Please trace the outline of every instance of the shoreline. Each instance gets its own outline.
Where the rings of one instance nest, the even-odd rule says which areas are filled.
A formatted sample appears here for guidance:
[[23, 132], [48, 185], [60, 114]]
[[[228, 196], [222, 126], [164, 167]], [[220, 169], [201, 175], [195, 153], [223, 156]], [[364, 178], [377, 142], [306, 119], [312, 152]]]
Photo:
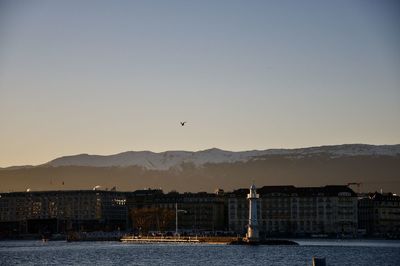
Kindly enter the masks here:
[[[35, 240], [58, 241], [78, 242], [83, 241], [91, 242], [102, 241], [125, 242], [177, 242], [208, 243], [223, 244], [231, 242], [237, 242], [243, 238], [235, 236], [179, 236], [181, 237], [167, 236], [162, 237], [158, 236], [140, 236], [106, 235], [100, 235], [98, 236], [88, 235], [84, 234], [74, 234], [74, 237], [71, 237], [66, 234], [57, 234], [45, 239], [42, 238], [42, 235], [36, 234], [29, 234], [12, 237], [1, 237], [0, 241], [20, 241]], [[313, 241], [317, 242], [324, 241], [400, 241], [400, 239], [396, 238], [369, 237], [353, 238], [318, 237], [317, 237], [281, 237], [271, 237], [264, 240], [277, 240], [306, 241]]]

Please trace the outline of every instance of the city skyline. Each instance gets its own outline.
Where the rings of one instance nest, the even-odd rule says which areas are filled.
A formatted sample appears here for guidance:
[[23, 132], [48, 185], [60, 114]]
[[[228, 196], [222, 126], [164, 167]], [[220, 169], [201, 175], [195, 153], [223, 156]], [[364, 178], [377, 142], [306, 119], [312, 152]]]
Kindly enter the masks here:
[[[352, 143], [381, 144], [400, 144], [400, 52], [399, 3], [395, 1], [301, 1], [217, 1], [170, 1], [166, 2], [124, 1], [113, 3], [106, 2], [52, 1], [30, 2], [0, 1], [0, 120], [2, 131], [0, 139], [0, 167], [44, 163], [61, 156], [84, 153], [95, 154], [114, 154], [130, 150], [150, 150], [156, 152], [171, 150], [184, 150], [195, 151], [213, 148], [236, 151], [276, 148], [295, 148]], [[181, 120], [188, 122], [183, 128], [180, 124]]]

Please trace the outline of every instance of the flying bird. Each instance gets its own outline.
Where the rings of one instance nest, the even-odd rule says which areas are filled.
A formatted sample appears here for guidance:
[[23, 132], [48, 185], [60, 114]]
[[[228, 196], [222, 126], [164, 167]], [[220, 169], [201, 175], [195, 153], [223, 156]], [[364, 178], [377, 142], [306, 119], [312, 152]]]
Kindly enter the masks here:
[[180, 122], [181, 126], [183, 126], [188, 122], [184, 121], [186, 122]]

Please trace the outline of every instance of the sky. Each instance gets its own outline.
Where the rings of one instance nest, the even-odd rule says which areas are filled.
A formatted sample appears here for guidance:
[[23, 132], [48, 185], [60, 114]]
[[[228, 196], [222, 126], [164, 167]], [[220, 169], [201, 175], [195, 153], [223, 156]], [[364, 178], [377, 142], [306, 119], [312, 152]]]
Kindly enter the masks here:
[[[290, 148], [349, 143], [400, 144], [400, 1], [355, 0], [321, 1], [234, 1], [198, 1], [190, 0], [172, 1], [0, 1], [0, 168], [15, 165], [41, 164], [60, 156], [84, 153], [95, 154], [113, 154], [130, 150], [150, 150], [156, 152], [171, 150], [197, 151], [215, 147], [235, 151], [275, 148]], [[180, 126], [180, 121], [188, 121], [184, 127]]]

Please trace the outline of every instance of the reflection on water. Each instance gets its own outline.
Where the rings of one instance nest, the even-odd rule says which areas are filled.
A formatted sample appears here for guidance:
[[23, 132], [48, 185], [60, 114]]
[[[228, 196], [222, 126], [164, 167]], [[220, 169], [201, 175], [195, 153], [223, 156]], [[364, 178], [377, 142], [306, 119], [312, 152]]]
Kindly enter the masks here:
[[116, 242], [80, 242], [70, 243], [58, 241], [43, 243], [39, 241], [0, 241], [0, 265], [41, 265], [45, 264], [49, 265], [203, 265], [208, 264], [219, 265], [311, 265], [312, 256], [325, 257], [328, 265], [399, 265], [400, 259], [400, 241], [346, 240], [297, 240], [301, 246], [241, 246], [194, 244], [127, 244]]

